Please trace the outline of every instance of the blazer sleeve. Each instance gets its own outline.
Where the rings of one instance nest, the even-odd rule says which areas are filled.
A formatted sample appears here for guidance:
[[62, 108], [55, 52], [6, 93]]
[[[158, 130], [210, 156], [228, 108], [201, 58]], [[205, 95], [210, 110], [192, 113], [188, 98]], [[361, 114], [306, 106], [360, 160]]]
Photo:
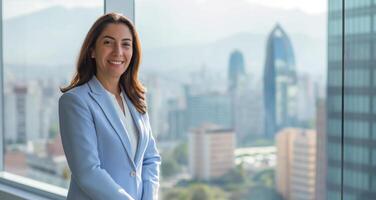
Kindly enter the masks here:
[[77, 95], [72, 93], [65, 93], [59, 100], [59, 119], [61, 136], [64, 150], [68, 163], [72, 173], [72, 177], [77, 183], [80, 188], [92, 199], [131, 200], [135, 200], [120, 186], [119, 186], [105, 170], [101, 168], [101, 164], [98, 156], [96, 130], [94, 124], [93, 118], [87, 104]]
[[158, 198], [159, 180], [159, 167], [161, 163], [161, 157], [157, 149], [155, 140], [152, 134], [152, 133], [148, 116], [147, 112], [145, 115], [145, 119], [147, 126], [149, 137], [148, 136], [149, 139], [147, 147], [144, 156], [143, 160], [142, 173], [143, 187], [143, 191], [142, 200], [157, 200]]

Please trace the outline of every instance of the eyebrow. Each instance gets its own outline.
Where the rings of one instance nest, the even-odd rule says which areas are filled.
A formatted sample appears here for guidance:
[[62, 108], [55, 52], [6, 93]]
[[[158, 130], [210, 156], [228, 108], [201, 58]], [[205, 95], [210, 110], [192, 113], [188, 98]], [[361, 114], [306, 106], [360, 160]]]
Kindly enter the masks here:
[[[110, 38], [108, 39], [117, 40], [115, 38], [107, 35], [103, 36], [103, 38]], [[122, 39], [122, 41], [131, 41], [131, 39], [129, 38], [126, 38]]]

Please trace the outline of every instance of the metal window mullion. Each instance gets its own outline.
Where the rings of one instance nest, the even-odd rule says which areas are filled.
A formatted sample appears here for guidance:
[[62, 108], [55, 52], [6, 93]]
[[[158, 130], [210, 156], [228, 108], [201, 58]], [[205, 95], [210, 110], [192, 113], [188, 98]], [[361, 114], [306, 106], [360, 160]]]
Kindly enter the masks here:
[[104, 0], [104, 13], [115, 12], [121, 13], [123, 14], [133, 21], [134, 24], [135, 22], [135, 0]]
[[4, 142], [5, 135], [4, 118], [5, 114], [4, 113], [4, 86], [3, 88], [4, 77], [3, 68], [4, 70], [3, 53], [3, 11], [2, 13], [3, 2], [4, 1], [0, 0], [0, 14], [1, 18], [0, 23], [0, 139], [0, 146], [1, 150], [0, 157], [0, 171], [4, 171], [4, 155], [5, 151]]
[[344, 89], [345, 79], [344, 81], [345, 75], [345, 29], [345, 21], [346, 17], [345, 12], [345, 0], [342, 0], [342, 47], [342, 67], [342, 92], [341, 107], [342, 112], [341, 121], [342, 121], [341, 126], [341, 190], [341, 195], [340, 193], [341, 200], [343, 200], [344, 194], [343, 195], [344, 189], [343, 190], [344, 182], [344, 99]]

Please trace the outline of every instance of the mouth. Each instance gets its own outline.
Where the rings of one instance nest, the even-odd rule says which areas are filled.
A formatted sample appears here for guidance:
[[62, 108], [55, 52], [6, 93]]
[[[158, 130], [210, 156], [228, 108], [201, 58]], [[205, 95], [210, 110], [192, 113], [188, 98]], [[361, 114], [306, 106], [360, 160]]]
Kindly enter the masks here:
[[120, 60], [108, 60], [107, 62], [110, 64], [115, 65], [119, 65], [124, 64], [124, 61]]

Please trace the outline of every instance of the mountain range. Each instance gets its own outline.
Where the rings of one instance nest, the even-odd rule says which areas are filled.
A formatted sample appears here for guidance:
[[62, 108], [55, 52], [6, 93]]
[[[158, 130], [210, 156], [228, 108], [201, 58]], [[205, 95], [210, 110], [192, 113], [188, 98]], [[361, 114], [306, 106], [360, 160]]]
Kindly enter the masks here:
[[[143, 46], [143, 71], [161, 71], [166, 72], [177, 69], [190, 72], [200, 69], [204, 66], [210, 70], [226, 73], [230, 53], [236, 49], [240, 50], [243, 54], [246, 62], [246, 71], [250, 73], [261, 74], [265, 57], [266, 40], [269, 33], [277, 23], [281, 24], [291, 39], [296, 58], [298, 71], [323, 75], [326, 70], [326, 14], [310, 15], [298, 10], [285, 10], [254, 5], [247, 3], [243, 0], [235, 1], [216, 0], [198, 1], [182, 1], [166, 0], [166, 4], [149, 0], [143, 0], [136, 4], [136, 16], [135, 23], [140, 35]], [[103, 13], [103, 8], [77, 8], [51, 7], [29, 14], [15, 17], [4, 21], [3, 27], [5, 72], [17, 74], [22, 73], [32, 73], [36, 76], [45, 71], [55, 71], [57, 76], [73, 72], [76, 58], [85, 35], [93, 22]]]

